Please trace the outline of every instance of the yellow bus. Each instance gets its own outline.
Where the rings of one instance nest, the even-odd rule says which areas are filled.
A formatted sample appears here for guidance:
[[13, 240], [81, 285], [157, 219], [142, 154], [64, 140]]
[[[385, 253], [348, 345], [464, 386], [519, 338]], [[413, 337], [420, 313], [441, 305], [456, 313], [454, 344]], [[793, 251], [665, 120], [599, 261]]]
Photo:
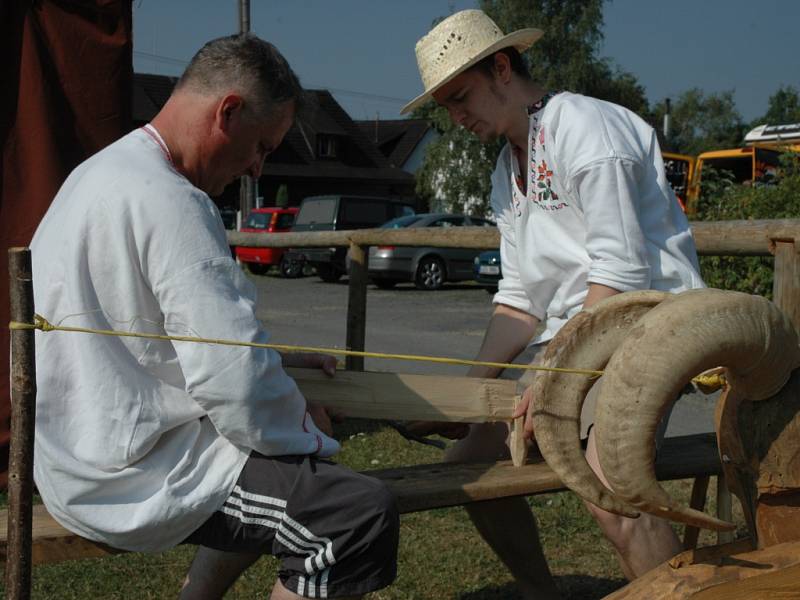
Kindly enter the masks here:
[[752, 145], [747, 147], [712, 151], [701, 153], [697, 158], [686, 196], [686, 211], [690, 216], [696, 212], [704, 170], [707, 172], [710, 168], [720, 171], [726, 171], [732, 174], [734, 183], [748, 185], [755, 183], [770, 183], [777, 179], [780, 163], [780, 157], [788, 148], [783, 147], [779, 149], [761, 145]]

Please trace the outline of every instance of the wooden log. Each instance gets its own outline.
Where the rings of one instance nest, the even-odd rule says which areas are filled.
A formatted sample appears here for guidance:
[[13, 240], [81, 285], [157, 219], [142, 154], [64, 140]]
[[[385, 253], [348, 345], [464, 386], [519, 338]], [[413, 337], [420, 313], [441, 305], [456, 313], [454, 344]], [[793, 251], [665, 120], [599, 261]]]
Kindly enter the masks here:
[[[680, 562], [676, 566], [673, 559], [651, 570], [621, 589], [607, 596], [604, 600], [733, 600], [775, 598], [800, 598], [800, 542], [789, 542], [757, 550], [746, 549], [751, 540], [735, 542], [720, 552], [705, 552], [705, 556], [697, 560]], [[709, 549], [703, 548], [696, 552], [701, 553]]]
[[698, 253], [702, 255], [739, 256], [769, 256], [772, 252], [772, 243], [779, 240], [792, 242], [796, 239], [800, 239], [800, 220], [794, 219], [778, 219], [774, 220], [739, 220], [712, 222], [690, 222]]
[[[364, 246], [381, 245], [451, 247], [482, 249], [495, 249], [499, 247], [499, 234], [496, 229], [483, 227], [459, 227], [433, 231], [409, 229], [368, 229], [353, 231], [298, 233], [285, 233], [270, 235], [236, 232], [228, 232], [228, 241], [231, 246], [272, 247], [322, 247], [335, 246], [346, 247], [353, 243]], [[800, 237], [800, 219], [778, 219], [774, 220], [746, 220], [690, 223], [698, 252], [702, 255], [769, 256], [773, 251], [773, 243], [777, 241], [792, 242]]]
[[456, 227], [452, 228], [442, 228], [432, 231], [424, 229], [368, 229], [345, 231], [307, 232], [292, 232], [270, 235], [236, 232], [228, 232], [228, 240], [230, 245], [257, 247], [328, 247], [332, 246], [349, 247], [351, 243], [362, 246], [387, 245], [418, 247], [432, 246], [436, 247], [490, 249], [499, 248], [499, 234], [496, 228], [484, 227]]
[[[346, 346], [348, 350], [364, 351], [365, 347], [367, 298], [368, 268], [368, 247], [351, 243], [349, 247], [349, 277], [347, 315]], [[346, 368], [351, 371], [364, 371], [364, 358], [359, 356], [347, 356], [346, 361]]]
[[776, 305], [788, 315], [796, 329], [800, 330], [800, 254], [798, 254], [798, 245], [791, 241], [775, 241], [774, 246], [775, 262], [774, 266], [773, 299]]
[[513, 412], [517, 382], [508, 380], [426, 375], [367, 372], [339, 371], [332, 379], [317, 369], [287, 368], [288, 374], [296, 380], [301, 391], [308, 400], [332, 408], [346, 416], [373, 419], [393, 419], [456, 422], [480, 422], [510, 420]]
[[[11, 335], [11, 432], [8, 483], [8, 551], [12, 559], [6, 567], [6, 588], [7, 598], [14, 600], [30, 598], [31, 572], [33, 472], [35, 412], [36, 405], [35, 344], [34, 330], [12, 330]], [[11, 248], [9, 252], [10, 300], [10, 316], [12, 320], [24, 323], [33, 323], [34, 305], [30, 250], [23, 248]]]

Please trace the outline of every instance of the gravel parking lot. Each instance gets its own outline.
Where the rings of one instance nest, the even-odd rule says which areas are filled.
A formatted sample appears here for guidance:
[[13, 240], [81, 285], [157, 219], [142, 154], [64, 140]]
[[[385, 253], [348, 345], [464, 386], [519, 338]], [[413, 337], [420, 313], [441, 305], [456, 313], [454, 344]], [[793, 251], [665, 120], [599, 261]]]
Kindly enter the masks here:
[[[447, 285], [441, 290], [433, 292], [420, 291], [410, 284], [402, 284], [391, 290], [380, 290], [372, 285], [368, 286], [366, 350], [379, 352], [441, 356], [470, 359], [474, 358], [480, 346], [485, 328], [492, 311], [492, 296], [479, 286], [468, 282]], [[344, 348], [346, 336], [347, 279], [332, 284], [323, 282], [314, 276], [288, 280], [277, 276], [250, 276], [259, 290], [258, 315], [272, 335], [272, 342], [299, 345]], [[713, 406], [715, 398], [694, 394], [682, 399], [674, 409], [667, 435], [681, 435], [713, 430]], [[467, 370], [464, 366], [367, 358], [366, 365], [367, 370], [430, 374], [463, 375]]]

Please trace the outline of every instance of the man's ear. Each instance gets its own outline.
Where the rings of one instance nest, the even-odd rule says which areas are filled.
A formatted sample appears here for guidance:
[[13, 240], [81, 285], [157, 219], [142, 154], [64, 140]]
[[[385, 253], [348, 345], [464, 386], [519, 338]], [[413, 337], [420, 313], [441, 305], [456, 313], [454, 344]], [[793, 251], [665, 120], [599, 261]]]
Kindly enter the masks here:
[[499, 83], [505, 84], [510, 83], [512, 71], [509, 58], [505, 52], [496, 52], [494, 55], [494, 74]]
[[218, 102], [215, 114], [215, 121], [218, 128], [226, 133], [234, 123], [241, 119], [244, 103], [243, 99], [238, 94], [227, 94]]

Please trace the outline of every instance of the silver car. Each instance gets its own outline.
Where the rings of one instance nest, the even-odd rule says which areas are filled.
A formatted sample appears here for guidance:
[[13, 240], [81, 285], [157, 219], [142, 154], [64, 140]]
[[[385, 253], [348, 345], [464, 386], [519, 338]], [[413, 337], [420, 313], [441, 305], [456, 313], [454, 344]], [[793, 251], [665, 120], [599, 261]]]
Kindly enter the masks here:
[[[368, 272], [371, 279], [378, 288], [389, 289], [398, 283], [411, 281], [421, 290], [437, 290], [447, 281], [473, 280], [473, 263], [480, 250], [455, 248], [373, 246], [369, 250]], [[478, 226], [495, 227], [494, 223], [484, 218], [445, 213], [429, 213], [399, 217], [386, 223], [381, 228], [427, 227], [436, 228], [444, 228], [464, 226]]]

